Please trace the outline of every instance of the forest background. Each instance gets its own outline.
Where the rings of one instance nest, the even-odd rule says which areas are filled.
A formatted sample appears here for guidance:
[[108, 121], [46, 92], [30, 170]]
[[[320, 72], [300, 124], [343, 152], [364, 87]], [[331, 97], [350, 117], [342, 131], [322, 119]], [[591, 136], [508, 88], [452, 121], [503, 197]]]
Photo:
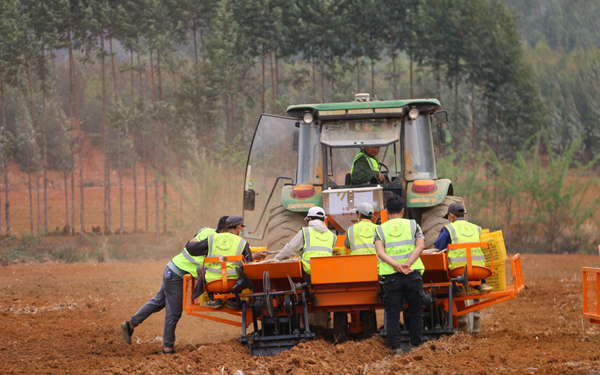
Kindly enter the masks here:
[[[471, 220], [491, 230], [501, 229], [512, 252], [596, 252], [600, 219], [597, 163], [600, 146], [600, 3], [587, 0], [434, 0], [299, 0], [291, 1], [237, 0], [8, 0], [0, 2], [0, 97], [2, 120], [0, 159], [2, 176], [0, 230], [4, 239], [2, 257], [14, 259], [41, 246], [48, 233], [98, 238], [107, 233], [117, 249], [124, 233], [151, 233], [157, 238], [169, 234], [195, 231], [198, 219], [211, 225], [222, 213], [240, 212], [246, 155], [260, 113], [284, 114], [287, 105], [312, 102], [351, 101], [356, 92], [369, 92], [376, 99], [437, 97], [450, 115], [455, 144], [438, 151], [438, 175], [453, 180], [456, 194], [465, 198]], [[64, 190], [60, 220], [48, 219], [49, 176], [58, 174], [63, 181], [50, 184]], [[86, 148], [102, 154], [103, 170], [99, 178], [89, 178]], [[11, 229], [17, 207], [11, 204], [11, 196], [23, 195], [18, 219], [26, 219], [27, 225]], [[52, 255], [69, 260], [75, 259], [73, 247]], [[92, 188], [101, 194], [102, 204], [91, 204]], [[18, 169], [23, 177], [11, 181], [10, 168]], [[102, 217], [102, 225], [92, 226], [89, 217]]]

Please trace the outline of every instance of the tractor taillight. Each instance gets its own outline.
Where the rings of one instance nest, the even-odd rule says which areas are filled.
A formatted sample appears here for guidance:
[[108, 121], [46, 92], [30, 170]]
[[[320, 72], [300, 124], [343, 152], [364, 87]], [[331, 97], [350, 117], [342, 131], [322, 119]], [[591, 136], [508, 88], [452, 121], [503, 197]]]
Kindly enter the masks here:
[[313, 185], [309, 184], [301, 184], [293, 187], [291, 193], [292, 197], [297, 198], [306, 198], [311, 197], [315, 194], [315, 189]]
[[434, 181], [432, 180], [418, 180], [413, 182], [412, 191], [415, 193], [428, 193], [432, 192], [436, 190], [436, 186]]

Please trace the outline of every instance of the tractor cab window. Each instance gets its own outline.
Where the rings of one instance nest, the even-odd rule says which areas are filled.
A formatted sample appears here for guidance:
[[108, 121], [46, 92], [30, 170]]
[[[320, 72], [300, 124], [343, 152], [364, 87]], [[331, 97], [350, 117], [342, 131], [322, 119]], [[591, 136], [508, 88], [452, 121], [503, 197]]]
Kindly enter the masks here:
[[[361, 148], [354, 147], [350, 148], [327, 148], [328, 187], [335, 186], [350, 185], [346, 179], [346, 175], [350, 173], [355, 156], [360, 152]], [[377, 157], [378, 161], [386, 165], [390, 168], [390, 172], [393, 176], [397, 176], [400, 172], [397, 167], [399, 166], [395, 159], [394, 147], [398, 148], [398, 142], [390, 145], [381, 147]]]
[[406, 146], [404, 156], [405, 160], [406, 176], [406, 180], [425, 179], [437, 179], [437, 174], [435, 162], [434, 146], [431, 128], [430, 116], [421, 116], [414, 120], [406, 121], [404, 137]]
[[324, 121], [321, 133], [321, 143], [333, 147], [364, 147], [384, 145], [398, 141], [400, 133], [401, 122], [398, 117], [393, 119], [370, 119], [338, 120]]

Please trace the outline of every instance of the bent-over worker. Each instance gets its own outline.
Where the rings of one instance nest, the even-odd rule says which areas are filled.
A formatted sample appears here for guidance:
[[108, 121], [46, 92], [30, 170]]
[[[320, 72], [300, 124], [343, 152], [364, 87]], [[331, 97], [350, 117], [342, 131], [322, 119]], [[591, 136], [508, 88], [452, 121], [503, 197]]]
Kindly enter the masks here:
[[[214, 230], [210, 228], [202, 228], [186, 245], [180, 254], [174, 257], [167, 265], [163, 273], [163, 278], [161, 287], [155, 297], [151, 298], [142, 308], [127, 321], [121, 324], [122, 334], [127, 343], [131, 345], [131, 337], [135, 328], [151, 315], [165, 308], [165, 317], [163, 337], [163, 354], [174, 354], [175, 332], [176, 326], [182, 314], [183, 302], [183, 278], [186, 274], [190, 274], [197, 279], [197, 269], [203, 265], [205, 255], [189, 250], [194, 243], [198, 243], [198, 239]], [[227, 216], [220, 218], [217, 228], [217, 232], [224, 229]]]

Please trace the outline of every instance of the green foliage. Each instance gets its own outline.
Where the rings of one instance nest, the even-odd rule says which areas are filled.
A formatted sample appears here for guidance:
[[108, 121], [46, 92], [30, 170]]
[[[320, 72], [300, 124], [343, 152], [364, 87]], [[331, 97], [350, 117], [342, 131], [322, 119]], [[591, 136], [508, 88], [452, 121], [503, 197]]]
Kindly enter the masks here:
[[600, 224], [595, 216], [600, 210], [600, 198], [598, 194], [599, 179], [592, 172], [600, 157], [584, 165], [577, 162], [576, 155], [582, 144], [581, 140], [574, 141], [563, 153], [547, 152], [549, 142], [547, 137], [540, 137], [537, 142], [526, 151], [518, 152], [514, 162], [500, 161], [492, 151], [479, 153], [473, 160], [467, 153], [445, 157], [438, 163], [440, 176], [453, 180], [456, 195], [463, 197], [467, 203], [470, 220], [492, 230], [502, 229], [512, 252], [579, 252], [588, 253], [593, 252], [598, 239], [597, 229]]

